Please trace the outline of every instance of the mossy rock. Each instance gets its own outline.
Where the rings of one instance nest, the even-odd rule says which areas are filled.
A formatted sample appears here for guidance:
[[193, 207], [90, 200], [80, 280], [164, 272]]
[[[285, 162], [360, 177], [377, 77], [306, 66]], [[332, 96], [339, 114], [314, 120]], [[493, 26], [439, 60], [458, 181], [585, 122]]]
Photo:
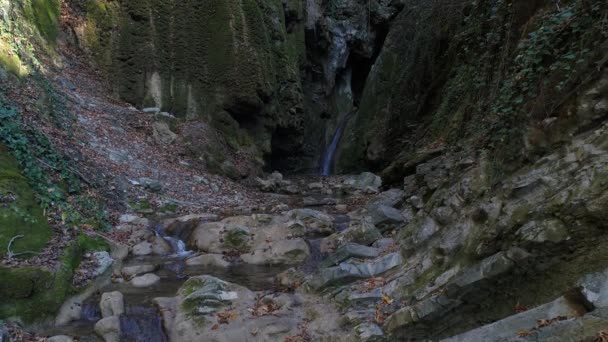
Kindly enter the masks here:
[[73, 273], [80, 262], [81, 248], [78, 243], [74, 243], [64, 250], [61, 260], [57, 268], [52, 271], [34, 267], [22, 268], [0, 268], [0, 299], [0, 319], [17, 318], [27, 323], [32, 323], [56, 314], [66, 297], [70, 293]]
[[49, 240], [53, 233], [40, 207], [36, 201], [33, 192], [26, 179], [22, 176], [17, 162], [8, 152], [4, 146], [0, 144], [0, 256], [6, 255], [6, 248], [13, 237], [23, 234], [23, 237], [14, 241], [11, 247], [13, 253], [19, 253], [28, 251], [35, 252], [40, 252]]
[[223, 243], [223, 248], [228, 250], [232, 250], [242, 252], [248, 252], [251, 248], [251, 237], [250, 232], [248, 228], [243, 226], [235, 226], [230, 227], [229, 226], [224, 236]]

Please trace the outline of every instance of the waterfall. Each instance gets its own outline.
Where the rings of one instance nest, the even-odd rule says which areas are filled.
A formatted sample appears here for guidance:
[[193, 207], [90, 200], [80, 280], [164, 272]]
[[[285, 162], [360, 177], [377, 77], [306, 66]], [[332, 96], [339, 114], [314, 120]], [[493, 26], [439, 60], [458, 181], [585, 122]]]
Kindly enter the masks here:
[[323, 176], [329, 176], [332, 172], [336, 152], [349, 119], [353, 114], [353, 97], [351, 84], [352, 74], [351, 70], [349, 69], [343, 72], [339, 78], [334, 97], [335, 97], [335, 108], [339, 121], [335, 131], [329, 144], [326, 148], [322, 156], [320, 166], [320, 174]]
[[339, 124], [335, 132], [331, 142], [327, 148], [323, 156], [321, 164], [321, 176], [329, 176], [331, 173], [333, 168], [335, 153], [337, 149], [347, 123], [352, 113], [345, 115]]

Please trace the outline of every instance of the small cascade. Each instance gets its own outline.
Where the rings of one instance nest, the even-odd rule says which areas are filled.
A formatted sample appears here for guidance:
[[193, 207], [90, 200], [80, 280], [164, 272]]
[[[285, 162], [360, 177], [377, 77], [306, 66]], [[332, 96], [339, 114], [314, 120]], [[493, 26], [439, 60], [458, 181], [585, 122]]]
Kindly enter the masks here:
[[176, 237], [166, 235], [164, 230], [160, 224], [155, 224], [152, 228], [156, 236], [162, 237], [164, 239], [172, 246], [173, 255], [180, 256], [186, 256], [192, 254], [192, 251], [187, 250], [185, 242]]
[[335, 95], [335, 109], [338, 115], [339, 121], [335, 132], [330, 143], [326, 149], [322, 156], [320, 168], [320, 174], [323, 176], [330, 176], [333, 170], [335, 155], [347, 124], [350, 118], [354, 114], [353, 108], [352, 77], [352, 73], [350, 69], [346, 69], [341, 75], [338, 82]]
[[185, 242], [177, 238], [168, 236], [164, 236], [163, 238], [171, 245], [173, 252], [174, 255], [181, 256], [186, 256], [193, 253], [192, 252], [188, 250], [187, 251]]

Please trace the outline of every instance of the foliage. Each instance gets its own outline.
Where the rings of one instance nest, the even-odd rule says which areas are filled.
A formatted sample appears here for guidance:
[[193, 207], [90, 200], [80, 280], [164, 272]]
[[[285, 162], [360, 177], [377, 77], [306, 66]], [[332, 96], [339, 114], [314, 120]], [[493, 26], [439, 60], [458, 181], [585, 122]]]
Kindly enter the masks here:
[[[38, 201], [46, 213], [55, 215], [54, 220], [74, 227], [84, 223], [91, 224], [101, 227], [106, 227], [109, 222], [104, 206], [91, 194], [83, 192], [83, 187], [78, 177], [68, 165], [68, 161], [57, 152], [46, 135], [40, 131], [24, 123], [20, 112], [4, 99], [0, 98], [0, 141], [4, 143], [19, 163], [23, 173], [36, 195]], [[62, 108], [61, 104], [55, 104], [49, 108], [60, 124], [65, 126], [65, 121], [57, 113], [57, 108]], [[49, 172], [49, 167], [53, 172]]]
[[553, 4], [537, 10], [509, 1], [475, 2], [459, 32], [453, 39], [452, 47], [446, 54], [445, 59], [452, 59], [448, 78], [443, 88], [439, 103], [430, 118], [430, 126], [434, 139], [443, 138], [452, 143], [468, 138], [495, 151], [491, 166], [493, 174], [503, 174], [511, 163], [514, 168], [526, 155], [523, 140], [526, 128], [532, 123], [557, 115], [556, 111], [583, 80], [583, 76], [590, 74], [600, 58], [604, 57], [602, 44], [608, 37], [608, 4], [601, 1], [575, 1], [563, 2], [558, 6]]

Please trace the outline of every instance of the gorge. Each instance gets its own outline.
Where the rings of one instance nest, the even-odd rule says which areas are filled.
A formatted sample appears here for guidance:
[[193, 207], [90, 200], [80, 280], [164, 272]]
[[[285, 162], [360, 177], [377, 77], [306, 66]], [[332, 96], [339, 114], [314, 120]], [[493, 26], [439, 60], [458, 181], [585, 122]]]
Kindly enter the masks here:
[[0, 0], [0, 341], [287, 341], [608, 341], [608, 93], [608, 2], [596, 0], [170, 0]]

